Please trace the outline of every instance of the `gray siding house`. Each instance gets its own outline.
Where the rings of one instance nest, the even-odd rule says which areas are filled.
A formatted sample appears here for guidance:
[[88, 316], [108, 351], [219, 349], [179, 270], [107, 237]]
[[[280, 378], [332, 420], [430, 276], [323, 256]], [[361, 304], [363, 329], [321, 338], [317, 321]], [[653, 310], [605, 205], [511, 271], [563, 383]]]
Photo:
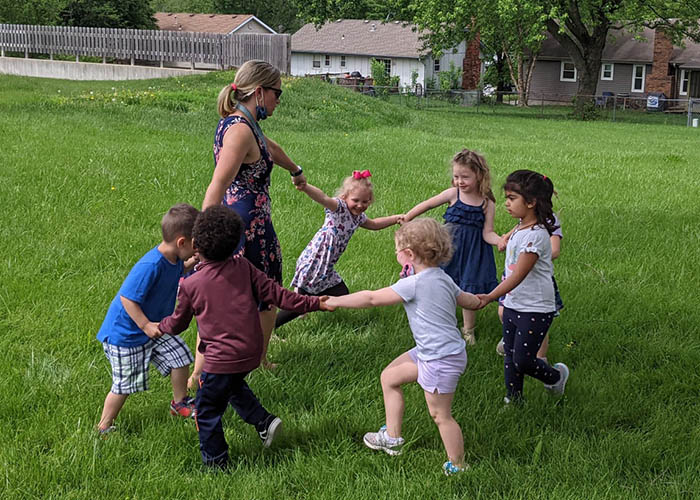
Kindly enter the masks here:
[[[608, 92], [621, 96], [644, 98], [651, 92], [662, 92], [670, 99], [700, 98], [700, 44], [687, 40], [684, 48], [673, 46], [668, 38], [661, 32], [646, 28], [642, 33], [643, 41], [635, 39], [633, 34], [620, 30], [611, 30], [603, 55], [596, 92], [598, 96]], [[578, 75], [572, 60], [558, 42], [548, 34], [543, 44], [534, 69], [530, 89], [530, 102], [550, 101], [569, 102], [578, 88]]]

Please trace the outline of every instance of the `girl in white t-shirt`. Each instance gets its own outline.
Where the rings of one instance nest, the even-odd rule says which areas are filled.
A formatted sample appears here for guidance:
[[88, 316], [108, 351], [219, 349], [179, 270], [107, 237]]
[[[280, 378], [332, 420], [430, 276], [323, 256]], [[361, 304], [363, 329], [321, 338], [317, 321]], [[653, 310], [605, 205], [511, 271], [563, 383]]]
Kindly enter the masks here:
[[401, 436], [404, 405], [402, 386], [416, 381], [424, 391], [429, 412], [437, 426], [449, 459], [443, 466], [443, 472], [449, 476], [465, 470], [463, 437], [460, 427], [451, 414], [451, 406], [459, 379], [467, 364], [465, 342], [460, 333], [454, 312], [457, 306], [469, 309], [476, 309], [481, 303], [474, 294], [463, 292], [439, 266], [452, 256], [452, 238], [447, 229], [431, 218], [418, 218], [403, 225], [395, 234], [396, 258], [403, 268], [403, 278], [390, 287], [374, 291], [367, 290], [340, 297], [328, 297], [326, 307], [363, 308], [403, 303], [416, 346], [393, 360], [383, 371], [380, 377], [384, 399], [386, 424], [376, 432], [369, 432], [364, 435], [364, 445], [394, 455], [400, 454], [404, 440]]
[[553, 320], [556, 309], [554, 288], [552, 280], [553, 270], [550, 236], [556, 229], [552, 207], [553, 182], [544, 175], [528, 170], [518, 170], [509, 175], [504, 186], [506, 200], [505, 205], [510, 215], [519, 220], [508, 241], [506, 251], [506, 279], [488, 294], [479, 295], [482, 307], [505, 294], [503, 317], [503, 339], [505, 346], [504, 370], [506, 390], [505, 403], [522, 400], [524, 375], [529, 375], [543, 382], [547, 389], [557, 394], [563, 394], [569, 374], [568, 366], [560, 362], [551, 367], [545, 360], [537, 358], [537, 353]]

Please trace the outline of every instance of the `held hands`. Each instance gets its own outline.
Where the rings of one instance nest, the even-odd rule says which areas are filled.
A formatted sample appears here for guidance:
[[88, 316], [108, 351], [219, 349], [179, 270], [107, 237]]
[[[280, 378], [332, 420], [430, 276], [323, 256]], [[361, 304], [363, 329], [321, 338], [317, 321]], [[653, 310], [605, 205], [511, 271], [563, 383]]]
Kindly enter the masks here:
[[398, 214], [393, 216], [395, 219], [393, 224], [397, 224], [402, 225], [405, 217], [405, 214]]
[[474, 309], [481, 309], [483, 308], [490, 303], [493, 299], [490, 298], [488, 294], [476, 294], [476, 298], [480, 301], [479, 305]]
[[143, 328], [144, 333], [150, 338], [155, 339], [159, 338], [163, 335], [159, 328], [159, 323], [152, 322], [148, 322]]
[[497, 248], [499, 252], [505, 251], [509, 238], [509, 233], [506, 233], [500, 237], [498, 244], [497, 243]]
[[303, 191], [306, 186], [307, 182], [304, 174], [299, 174], [301, 175], [291, 177], [292, 181], [295, 186], [297, 190]]
[[331, 301], [331, 297], [324, 295], [319, 298], [320, 302], [319, 303], [319, 310], [324, 311], [334, 311], [336, 307]]

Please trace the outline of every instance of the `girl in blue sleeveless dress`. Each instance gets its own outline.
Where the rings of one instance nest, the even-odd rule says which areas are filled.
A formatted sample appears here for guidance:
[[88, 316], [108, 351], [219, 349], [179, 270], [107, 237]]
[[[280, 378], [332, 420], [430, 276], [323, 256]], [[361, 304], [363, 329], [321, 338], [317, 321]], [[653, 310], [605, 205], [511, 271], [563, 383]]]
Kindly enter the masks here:
[[[490, 174], [487, 162], [483, 156], [475, 152], [465, 149], [456, 154], [452, 160], [452, 187], [433, 197], [418, 204], [406, 214], [403, 221], [408, 221], [431, 209], [444, 204], [449, 204], [444, 216], [446, 224], [451, 232], [454, 252], [451, 260], [442, 268], [463, 291], [474, 294], [488, 293], [498, 285], [494, 255], [492, 245], [498, 245], [499, 235], [494, 232], [494, 216], [495, 210], [494, 199], [490, 186]], [[463, 335], [468, 344], [474, 344], [475, 311], [463, 309]]]

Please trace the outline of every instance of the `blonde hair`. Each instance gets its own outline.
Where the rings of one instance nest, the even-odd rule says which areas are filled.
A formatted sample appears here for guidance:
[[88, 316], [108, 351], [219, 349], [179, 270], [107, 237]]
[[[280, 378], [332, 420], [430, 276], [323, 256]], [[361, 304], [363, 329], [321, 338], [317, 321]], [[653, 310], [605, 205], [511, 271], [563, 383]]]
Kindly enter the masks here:
[[445, 226], [438, 223], [435, 219], [424, 217], [413, 220], [402, 225], [395, 233], [395, 240], [399, 249], [411, 249], [416, 256], [425, 264], [432, 267], [448, 262], [453, 255], [452, 239], [451, 235]]
[[495, 198], [491, 189], [491, 182], [489, 166], [484, 156], [474, 151], [463, 149], [454, 156], [452, 160], [452, 166], [461, 166], [470, 169], [476, 176], [478, 191], [481, 196], [495, 202]]
[[[257, 87], [273, 87], [280, 78], [280, 71], [268, 63], [261, 60], [249, 60], [239, 67], [236, 73], [233, 83], [226, 86], [220, 91], [217, 102], [217, 106], [219, 115], [224, 118], [230, 115], [234, 112], [238, 102], [244, 102], [248, 100], [254, 92]], [[231, 86], [235, 84], [236, 90]]]
[[370, 194], [370, 204], [374, 202], [373, 186], [369, 178], [365, 177], [356, 179], [352, 174], [344, 179], [340, 188], [336, 191], [335, 196], [345, 200], [348, 194], [355, 189], [362, 188], [368, 189]]

